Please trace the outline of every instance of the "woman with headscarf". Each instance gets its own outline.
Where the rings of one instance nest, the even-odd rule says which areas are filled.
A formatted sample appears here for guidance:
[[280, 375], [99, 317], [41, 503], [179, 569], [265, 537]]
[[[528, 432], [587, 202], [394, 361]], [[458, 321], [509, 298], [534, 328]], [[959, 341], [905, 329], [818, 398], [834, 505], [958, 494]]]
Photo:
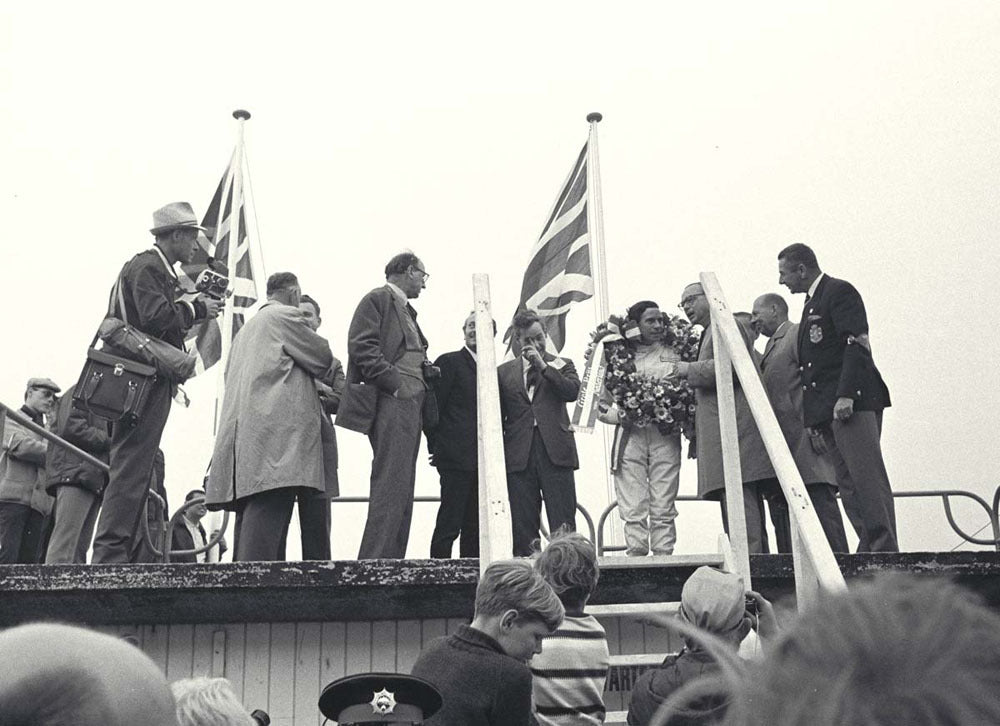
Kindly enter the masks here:
[[[631, 423], [617, 405], [611, 405], [611, 394], [606, 389], [603, 401], [608, 409], [600, 414], [600, 421], [616, 426], [612, 450], [612, 465], [619, 511], [623, 524], [627, 555], [672, 555], [676, 540], [675, 520], [677, 513], [675, 502], [678, 493], [681, 458], [680, 433], [662, 434], [656, 425], [637, 427]], [[664, 343], [665, 322], [657, 303], [645, 299], [628, 308], [627, 318], [638, 326], [639, 338], [629, 343], [633, 353], [636, 371], [640, 376], [662, 379], [673, 376], [680, 356], [673, 348]]]

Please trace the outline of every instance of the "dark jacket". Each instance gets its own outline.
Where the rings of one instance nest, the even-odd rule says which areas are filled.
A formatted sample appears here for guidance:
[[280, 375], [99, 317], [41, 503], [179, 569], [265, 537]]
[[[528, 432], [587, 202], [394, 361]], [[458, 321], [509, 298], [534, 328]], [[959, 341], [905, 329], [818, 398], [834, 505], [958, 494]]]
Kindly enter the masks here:
[[[189, 550], [194, 549], [194, 541], [181, 516], [176, 522], [172, 531], [171, 538], [171, 551]], [[193, 554], [187, 555], [171, 555], [171, 563], [197, 563], [197, 556]], [[203, 526], [199, 522], [197, 526], [207, 543], [208, 538]]]
[[[367, 433], [377, 413], [377, 392], [392, 396], [402, 385], [402, 375], [395, 364], [402, 358], [406, 351], [405, 327], [404, 316], [412, 316], [422, 348], [426, 351], [428, 343], [416, 321], [416, 311], [397, 296], [389, 286], [385, 285], [369, 292], [362, 298], [352, 318], [348, 333], [348, 361], [346, 374], [347, 386], [342, 395], [335, 424], [343, 427]], [[424, 402], [424, 418], [429, 421], [436, 419], [436, 400], [434, 396], [426, 396]]]
[[[668, 656], [661, 665], [647, 671], [638, 678], [633, 688], [627, 718], [628, 726], [645, 726], [650, 723], [657, 709], [674, 693], [691, 681], [718, 672], [719, 667], [712, 657], [704, 651], [691, 651], [684, 649], [679, 654]], [[672, 716], [668, 723], [672, 726], [703, 726], [720, 723], [725, 715], [727, 704], [725, 697], [706, 695], [684, 704]]]
[[204, 306], [200, 303], [191, 304], [177, 301], [181, 291], [176, 278], [169, 273], [156, 250], [150, 249], [135, 256], [122, 268], [122, 301], [124, 305], [124, 317], [120, 306], [116, 306], [108, 313], [121, 319], [126, 319], [129, 324], [147, 334], [160, 339], [178, 348], [183, 348], [185, 333], [196, 322], [205, 317]]
[[438, 688], [443, 698], [443, 707], [438, 713], [424, 722], [426, 726], [528, 726], [531, 712], [532, 675], [527, 665], [505, 654], [497, 642], [482, 632], [462, 624], [453, 635], [433, 640], [421, 653], [413, 667], [412, 674], [428, 681]]
[[553, 465], [577, 469], [579, 465], [574, 436], [565, 405], [576, 400], [580, 387], [580, 381], [572, 361], [547, 354], [543, 357], [549, 365], [543, 370], [533, 398], [529, 399], [525, 386], [522, 359], [517, 358], [499, 365], [498, 371], [506, 466], [508, 472], [525, 471], [528, 463], [535, 421], [549, 458]]
[[[108, 464], [110, 445], [109, 422], [89, 412], [73, 407], [73, 389], [72, 385], [60, 399], [54, 432], [70, 443]], [[58, 488], [63, 485], [78, 486], [100, 495], [108, 481], [108, 475], [102, 470], [58, 445], [52, 444], [47, 449], [45, 469], [47, 482], [46, 491], [54, 497]]]
[[878, 411], [890, 406], [889, 391], [874, 363], [867, 341], [868, 325], [864, 303], [858, 291], [846, 281], [824, 276], [820, 281], [813, 296], [805, 304], [798, 332], [798, 348], [802, 382], [804, 423], [812, 428], [831, 422], [835, 401], [841, 397], [854, 399], [854, 411]]
[[442, 372], [434, 387], [439, 415], [438, 425], [427, 432], [428, 451], [434, 456], [434, 464], [437, 468], [464, 471], [476, 471], [478, 467], [477, 373], [476, 362], [465, 347], [460, 350], [441, 355], [434, 363]]

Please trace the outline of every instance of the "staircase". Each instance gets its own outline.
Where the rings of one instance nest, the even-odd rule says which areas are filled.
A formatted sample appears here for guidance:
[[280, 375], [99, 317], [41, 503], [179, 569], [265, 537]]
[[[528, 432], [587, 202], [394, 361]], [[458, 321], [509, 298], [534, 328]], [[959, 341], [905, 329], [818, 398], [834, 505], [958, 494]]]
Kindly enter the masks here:
[[[609, 673], [604, 694], [607, 710], [605, 722], [608, 726], [625, 725], [633, 684], [643, 672], [660, 664], [666, 657], [679, 651], [682, 642], [677, 634], [652, 624], [651, 617], [676, 617], [680, 603], [676, 601], [658, 601], [587, 605], [586, 612], [599, 620], [607, 632], [609, 649], [611, 653]], [[720, 552], [715, 554], [641, 557], [600, 557], [599, 562], [602, 574], [612, 570], [641, 570], [645, 568], [694, 568], [705, 566], [728, 569], [727, 564], [730, 553], [728, 538], [723, 535], [720, 539]]]

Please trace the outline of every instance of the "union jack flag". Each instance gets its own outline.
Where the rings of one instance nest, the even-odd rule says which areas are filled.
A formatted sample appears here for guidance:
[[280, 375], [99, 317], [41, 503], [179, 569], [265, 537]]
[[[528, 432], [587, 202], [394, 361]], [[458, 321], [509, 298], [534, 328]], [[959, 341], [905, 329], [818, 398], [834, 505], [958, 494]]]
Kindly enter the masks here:
[[[525, 273], [517, 311], [528, 309], [535, 310], [544, 323], [554, 352], [561, 351], [565, 343], [566, 331], [565, 319], [571, 305], [594, 296], [594, 283], [590, 259], [590, 231], [588, 227], [588, 195], [587, 180], [588, 144], [584, 145], [567, 179], [561, 188], [555, 204], [531, 253], [528, 267]], [[505, 339], [512, 333], [509, 329]]]
[[[202, 222], [207, 231], [198, 235], [199, 247], [191, 263], [177, 269], [182, 285], [190, 291], [202, 270], [209, 266], [209, 258], [213, 258], [212, 269], [229, 278], [231, 288], [234, 292], [232, 335], [236, 335], [245, 321], [246, 312], [259, 299], [251, 261], [251, 250], [246, 222], [244, 199], [239, 199], [239, 236], [234, 274], [229, 274], [227, 263], [232, 236], [231, 231], [233, 199], [233, 163], [230, 162], [215, 193]], [[192, 327], [187, 336], [187, 348], [197, 354], [196, 375], [208, 369], [221, 359], [221, 319], [211, 319]]]

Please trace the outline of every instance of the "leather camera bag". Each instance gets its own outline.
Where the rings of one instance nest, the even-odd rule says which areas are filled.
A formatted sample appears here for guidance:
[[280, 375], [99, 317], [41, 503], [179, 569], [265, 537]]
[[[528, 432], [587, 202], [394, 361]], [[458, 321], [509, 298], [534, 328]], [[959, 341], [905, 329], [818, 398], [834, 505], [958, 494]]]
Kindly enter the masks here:
[[[140, 420], [150, 389], [157, 381], [157, 370], [153, 366], [116, 355], [110, 351], [95, 348], [101, 332], [99, 328], [92, 341], [87, 353], [87, 359], [73, 393], [73, 405], [113, 422], [133, 426]], [[109, 303], [109, 316], [113, 316], [120, 301], [123, 270], [120, 274]], [[121, 314], [125, 315], [125, 305], [121, 304]]]
[[74, 405], [113, 422], [133, 426], [139, 421], [151, 388], [157, 377], [155, 369], [151, 366], [114, 355], [91, 346], [87, 353], [87, 359], [73, 394]]

